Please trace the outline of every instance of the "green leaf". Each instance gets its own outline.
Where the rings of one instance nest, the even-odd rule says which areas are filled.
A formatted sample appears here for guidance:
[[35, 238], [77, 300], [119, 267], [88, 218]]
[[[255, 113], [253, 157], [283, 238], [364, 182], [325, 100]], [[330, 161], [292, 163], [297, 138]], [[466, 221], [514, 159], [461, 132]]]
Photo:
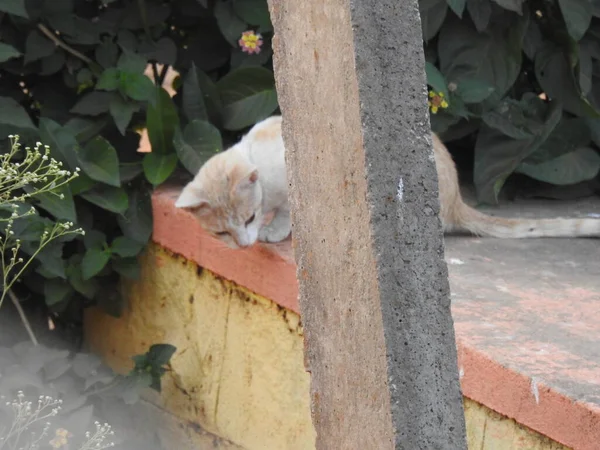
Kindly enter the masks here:
[[78, 154], [82, 170], [93, 180], [105, 183], [112, 186], [120, 187], [119, 166], [119, 162], [117, 153], [114, 147], [107, 140], [100, 136], [98, 136], [81, 149]]
[[484, 31], [488, 26], [492, 12], [492, 6], [489, 0], [467, 0], [467, 9], [472, 20], [478, 32]]
[[187, 125], [183, 133], [179, 130], [177, 130], [174, 141], [177, 154], [182, 165], [193, 175], [197, 174], [204, 162], [223, 149], [221, 135], [218, 129], [208, 122], [200, 120], [195, 120]]
[[73, 113], [84, 115], [95, 116], [108, 112], [111, 99], [113, 98], [113, 93], [100, 91], [95, 91], [86, 94], [76, 103], [70, 111]]
[[95, 54], [96, 61], [103, 67], [106, 69], [113, 67], [117, 64], [119, 49], [117, 45], [110, 39], [105, 39], [100, 45], [96, 47]]
[[463, 13], [466, 5], [466, 0], [447, 0], [447, 2], [450, 7], [453, 11], [458, 17], [462, 18]]
[[156, 186], [164, 182], [171, 174], [177, 166], [178, 159], [176, 154], [161, 154], [152, 152], [144, 155], [143, 164], [144, 172], [146, 177], [149, 182]]
[[600, 147], [600, 119], [596, 118], [592, 119], [586, 118], [585, 120], [589, 128], [591, 136], [591, 138], [596, 145], [596, 146]]
[[63, 186], [55, 190], [56, 194], [63, 195], [62, 199], [58, 196], [51, 193], [43, 193], [35, 195], [35, 199], [39, 202], [39, 206], [50, 213], [57, 219], [66, 220], [77, 224], [77, 216], [74, 202], [72, 194], [68, 186]]
[[495, 88], [485, 81], [476, 79], [464, 78], [457, 83], [457, 93], [465, 103], [480, 103], [486, 99], [494, 92]]
[[121, 92], [130, 98], [139, 101], [146, 101], [154, 103], [156, 92], [156, 88], [152, 81], [148, 77], [143, 74], [126, 72], [121, 72], [119, 78], [119, 85]]
[[144, 244], [148, 242], [152, 233], [153, 224], [152, 209], [150, 195], [147, 188], [145, 186], [129, 191], [128, 208], [124, 215], [117, 218], [120, 227], [126, 237]]
[[57, 278], [46, 280], [44, 284], [44, 296], [46, 305], [51, 306], [56, 305], [63, 302], [67, 300], [70, 295], [72, 294], [73, 290], [70, 285], [65, 281]]
[[233, 46], [237, 46], [237, 42], [241, 37], [242, 33], [247, 30], [247, 24], [235, 14], [232, 5], [232, 0], [220, 1], [215, 4], [213, 12], [220, 30], [225, 39]]
[[116, 125], [122, 135], [126, 135], [127, 128], [135, 112], [137, 112], [140, 108], [139, 104], [123, 99], [120, 95], [112, 97], [109, 107], [110, 114], [113, 118]]
[[590, 0], [558, 0], [559, 5], [569, 34], [575, 41], [579, 41], [583, 36], [589, 27], [592, 19], [592, 5]]
[[101, 185], [80, 194], [80, 196], [86, 200], [104, 209], [118, 214], [122, 214], [126, 212], [128, 207], [128, 197], [126, 191], [123, 189], [105, 185]]
[[583, 147], [587, 147], [590, 143], [591, 139], [591, 132], [585, 119], [579, 118], [571, 118], [563, 117], [559, 123], [539, 149], [523, 161], [531, 166], [553, 160], [565, 154], [573, 152]]
[[[526, 129], [531, 135], [519, 139], [515, 139], [496, 129], [486, 126], [482, 126], [478, 134], [475, 151], [474, 180], [479, 201], [487, 203], [496, 203], [498, 195], [507, 177], [511, 175], [524, 159], [536, 151], [546, 140], [558, 123], [562, 115], [562, 111], [559, 104], [552, 102], [543, 118], [539, 118], [539, 124], [533, 126], [534, 118], [530, 117]], [[539, 98], [535, 97], [527, 101], [535, 106], [542, 102]], [[524, 103], [523, 107], [525, 111], [528, 105]]]
[[523, 10], [522, 5], [525, 0], [494, 0], [494, 2], [503, 8], [508, 10], [513, 11], [519, 14], [522, 14]]
[[40, 137], [42, 142], [50, 147], [50, 153], [55, 159], [64, 163], [72, 170], [79, 166], [79, 160], [77, 156], [76, 149], [78, 145], [74, 134], [68, 127], [62, 127], [57, 123], [50, 119], [46, 118], [41, 118], [39, 124]]
[[128, 238], [124, 236], [120, 236], [113, 241], [111, 245], [111, 250], [113, 254], [116, 254], [124, 258], [137, 256], [141, 252], [144, 247], [144, 244], [134, 240]]
[[437, 35], [447, 15], [448, 5], [446, 0], [421, 0], [419, 3], [419, 7], [422, 27], [423, 37], [426, 42], [430, 40]]
[[112, 266], [117, 273], [126, 278], [133, 280], [139, 280], [141, 271], [139, 261], [135, 258], [120, 258], [122, 259], [117, 259], [112, 262]]
[[168, 344], [155, 344], [150, 347], [148, 354], [148, 360], [149, 364], [155, 368], [161, 367], [169, 363], [172, 357], [177, 349], [175, 346]]
[[462, 21], [452, 16], [444, 24], [440, 32], [438, 43], [438, 50], [440, 62], [440, 69], [448, 82], [458, 84], [463, 80], [478, 80], [495, 88], [494, 92], [489, 98], [492, 103], [500, 100], [513, 85], [521, 69], [522, 49], [522, 43], [526, 21], [520, 18], [516, 24], [509, 27], [495, 23], [482, 33], [478, 33], [475, 29], [468, 25], [468, 21]]
[[116, 90], [119, 86], [119, 73], [118, 69], [112, 67], [107, 69], [102, 73], [97, 82], [95, 88], [99, 90], [112, 91]]
[[600, 156], [597, 151], [588, 147], [583, 147], [574, 151], [562, 155], [554, 159], [538, 164], [530, 164], [523, 161], [515, 171], [524, 174], [540, 181], [557, 185], [568, 185], [590, 180], [596, 177], [600, 171]]
[[99, 248], [92, 248], [87, 250], [83, 258], [81, 267], [82, 269], [82, 280], [88, 280], [99, 273], [105, 267], [111, 257], [109, 252]]
[[560, 48], [551, 45], [547, 45], [537, 53], [535, 61], [535, 72], [538, 82], [549, 97], [561, 101], [565, 110], [579, 117], [600, 117], [600, 114], [581, 93], [570, 63], [569, 55], [564, 53]]
[[122, 48], [123, 52], [119, 58], [117, 65], [117, 67], [120, 71], [130, 73], [135, 73], [142, 74], [145, 70], [148, 62], [145, 57], [137, 54], [126, 48]]
[[86, 249], [97, 248], [104, 248], [107, 244], [106, 245], [107, 239], [106, 234], [100, 231], [95, 229], [90, 229], [84, 236], [84, 244]]
[[38, 30], [34, 29], [29, 33], [25, 43], [25, 53], [24, 64], [28, 64], [32, 62], [51, 55], [56, 49], [55, 44], [45, 36], [41, 34]]
[[219, 80], [217, 87], [223, 101], [224, 109], [224, 128], [230, 130], [239, 130], [254, 124], [270, 116], [278, 107], [277, 97], [273, 72], [261, 67], [248, 67], [234, 70]]
[[152, 148], [152, 153], [161, 154], [170, 154], [174, 152], [173, 139], [175, 130], [179, 123], [179, 120], [176, 108], [168, 93], [162, 87], [157, 90], [157, 100], [155, 105], [148, 105], [146, 117], [146, 124], [148, 131], [149, 138]]
[[11, 59], [22, 56], [21, 55], [21, 54], [18, 50], [11, 46], [7, 44], [0, 42], [0, 63], [5, 62]]
[[198, 79], [198, 71], [196, 67], [194, 63], [186, 75], [183, 87], [183, 94], [182, 103], [185, 114], [189, 121], [192, 121], [197, 119], [204, 120], [208, 120], [208, 117], [204, 100], [204, 96]]
[[25, 0], [0, 0], [0, 11], [19, 16], [25, 18], [29, 18], [27, 11], [26, 12]]
[[259, 26], [262, 32], [272, 31], [272, 26], [267, 2], [263, 0], [233, 0], [233, 9], [236, 15], [242, 19], [247, 23], [252, 25]]
[[29, 130], [37, 130], [26, 110], [13, 99], [9, 97], [0, 97], [0, 124], [20, 129]]
[[436, 92], [442, 92], [447, 99], [449, 97], [448, 86], [446, 80], [442, 74], [432, 63], [426, 62], [425, 68], [426, 72], [427, 82]]

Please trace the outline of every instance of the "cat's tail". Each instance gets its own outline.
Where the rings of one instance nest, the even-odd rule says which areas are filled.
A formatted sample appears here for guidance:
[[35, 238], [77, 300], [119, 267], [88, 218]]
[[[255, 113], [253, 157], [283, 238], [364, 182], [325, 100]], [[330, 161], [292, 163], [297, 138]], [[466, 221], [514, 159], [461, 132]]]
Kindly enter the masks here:
[[476, 210], [461, 201], [456, 211], [452, 228], [467, 231], [475, 235], [500, 238], [528, 238], [551, 237], [600, 237], [600, 219], [594, 218], [563, 218], [541, 219], [528, 219], [522, 218], [514, 219], [490, 216]]

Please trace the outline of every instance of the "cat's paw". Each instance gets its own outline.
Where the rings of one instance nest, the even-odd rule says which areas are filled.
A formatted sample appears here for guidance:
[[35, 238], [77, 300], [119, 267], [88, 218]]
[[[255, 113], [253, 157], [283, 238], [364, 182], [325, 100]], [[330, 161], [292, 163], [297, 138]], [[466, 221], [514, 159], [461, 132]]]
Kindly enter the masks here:
[[275, 243], [280, 242], [284, 240], [289, 236], [291, 231], [291, 227], [287, 226], [283, 227], [274, 227], [270, 225], [261, 228], [258, 237], [259, 241], [266, 242]]

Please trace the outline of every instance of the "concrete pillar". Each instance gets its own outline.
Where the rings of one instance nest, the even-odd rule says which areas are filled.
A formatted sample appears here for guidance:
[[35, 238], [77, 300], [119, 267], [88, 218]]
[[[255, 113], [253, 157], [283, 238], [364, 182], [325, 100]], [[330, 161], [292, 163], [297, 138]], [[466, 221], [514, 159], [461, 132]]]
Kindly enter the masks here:
[[464, 420], [444, 252], [428, 113], [420, 21], [417, 0], [269, 0], [275, 31], [274, 45], [277, 88], [283, 116], [296, 258], [302, 316], [305, 329], [305, 366], [311, 373], [312, 412], [319, 450], [466, 449]]

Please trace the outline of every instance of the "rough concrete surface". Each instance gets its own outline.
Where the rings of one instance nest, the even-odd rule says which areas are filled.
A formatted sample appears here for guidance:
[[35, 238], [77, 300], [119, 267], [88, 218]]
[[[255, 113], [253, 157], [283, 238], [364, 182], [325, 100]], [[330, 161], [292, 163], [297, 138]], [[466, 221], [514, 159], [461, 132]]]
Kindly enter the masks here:
[[318, 449], [465, 449], [465, 426], [460, 393], [446, 269], [438, 212], [437, 188], [426, 104], [424, 62], [417, 1], [371, 0], [270, 1], [275, 32], [274, 45], [275, 71], [286, 145], [301, 308], [305, 329], [307, 369], [311, 372], [312, 410]]

